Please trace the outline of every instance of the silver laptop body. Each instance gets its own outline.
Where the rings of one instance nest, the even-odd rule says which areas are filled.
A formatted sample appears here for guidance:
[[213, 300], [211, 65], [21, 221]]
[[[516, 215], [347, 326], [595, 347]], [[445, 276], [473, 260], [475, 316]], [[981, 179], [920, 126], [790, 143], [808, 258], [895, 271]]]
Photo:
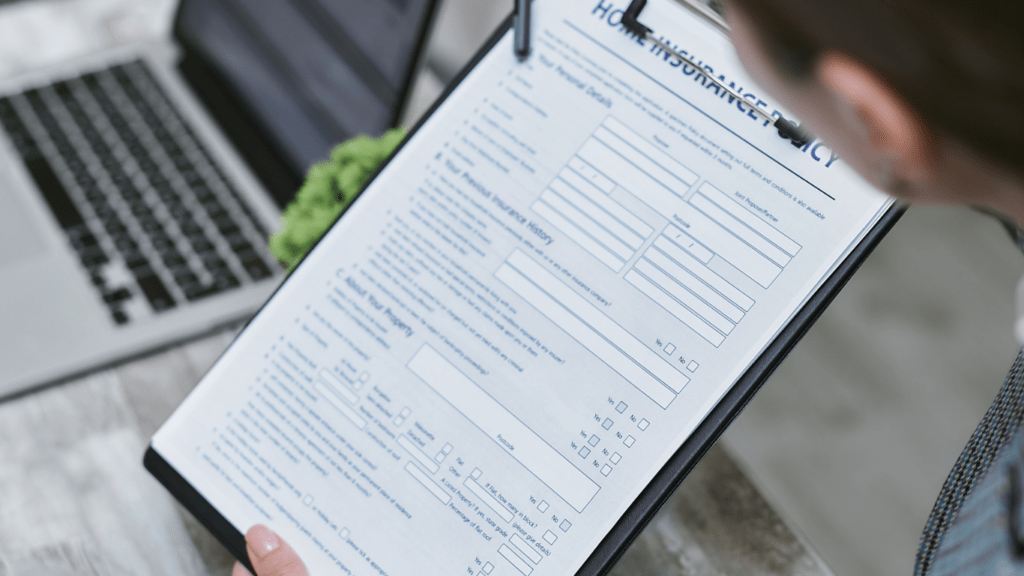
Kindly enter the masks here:
[[[179, 71], [183, 48], [172, 37], [95, 54], [0, 82], [0, 399], [184, 340], [249, 317], [269, 296], [285, 274], [266, 249], [267, 235], [279, 227], [280, 205], [238, 151]], [[435, 4], [429, 0], [416, 32], [399, 99], [404, 100]], [[394, 103], [379, 131], [398, 118], [402, 102]]]

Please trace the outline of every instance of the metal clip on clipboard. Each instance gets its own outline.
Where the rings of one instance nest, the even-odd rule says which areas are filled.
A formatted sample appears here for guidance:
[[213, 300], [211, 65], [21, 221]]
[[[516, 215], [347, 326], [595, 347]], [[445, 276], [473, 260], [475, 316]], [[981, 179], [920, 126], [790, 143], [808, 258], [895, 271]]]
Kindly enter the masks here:
[[[626, 30], [642, 39], [648, 40], [675, 58], [692, 66], [699, 71], [703, 67], [690, 58], [681, 54], [654, 36], [653, 31], [638, 21], [640, 13], [646, 5], [647, 0], [632, 0], [629, 6], [624, 13], [621, 21]], [[777, 129], [780, 136], [789, 140], [796, 147], [800, 148], [806, 145], [815, 138], [812, 134], [781, 116], [776, 117], [746, 100], [746, 105], [756, 114], [770, 123]], [[742, 96], [708, 73], [705, 77], [728, 94], [740, 101], [744, 101]]]

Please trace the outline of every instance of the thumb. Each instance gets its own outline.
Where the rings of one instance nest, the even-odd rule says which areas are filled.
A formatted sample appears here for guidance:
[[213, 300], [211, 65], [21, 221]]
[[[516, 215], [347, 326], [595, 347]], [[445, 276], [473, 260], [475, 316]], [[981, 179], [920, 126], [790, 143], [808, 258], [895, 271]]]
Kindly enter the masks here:
[[246, 535], [247, 552], [250, 560], [255, 570], [256, 576], [308, 576], [308, 573], [302, 561], [290, 546], [266, 526], [258, 524], [249, 529]]

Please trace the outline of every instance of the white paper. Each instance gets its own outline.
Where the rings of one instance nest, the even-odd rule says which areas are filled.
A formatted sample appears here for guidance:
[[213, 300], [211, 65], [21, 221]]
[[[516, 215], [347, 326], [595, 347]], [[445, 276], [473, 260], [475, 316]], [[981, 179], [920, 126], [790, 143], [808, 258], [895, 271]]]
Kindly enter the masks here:
[[[618, 22], [626, 0], [542, 0], [535, 3], [534, 53], [524, 65], [514, 59], [510, 33], [484, 58], [279, 291], [153, 440], [154, 448], [241, 531], [260, 521], [284, 535], [315, 574], [400, 575], [447, 574], [570, 574], [576, 571], [643, 488], [811, 293], [890, 204], [819, 142], [798, 150], [695, 72], [624, 33]], [[743, 72], [724, 34], [668, 0], [651, 0], [641, 19], [769, 111], [777, 108]]]

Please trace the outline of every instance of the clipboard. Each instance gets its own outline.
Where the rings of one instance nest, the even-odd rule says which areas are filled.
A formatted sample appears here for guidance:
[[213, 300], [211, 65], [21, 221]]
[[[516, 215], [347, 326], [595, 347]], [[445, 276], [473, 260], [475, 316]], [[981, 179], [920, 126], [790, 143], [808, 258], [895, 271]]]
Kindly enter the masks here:
[[[714, 444], [813, 324], [904, 212], [902, 205], [891, 204], [810, 294], [797, 311], [708, 413], [625, 510], [578, 570], [580, 576], [600, 576], [608, 572], [706, 453]], [[250, 569], [243, 534], [185, 478], [151, 446], [145, 453], [144, 465], [231, 553]], [[446, 88], [443, 94], [412, 130], [408, 138], [369, 180], [364, 189], [370, 188], [374, 181], [417, 136], [424, 125], [489, 53], [506, 38], [513, 25], [513, 16], [509, 16], [491, 36], [483, 47]], [[698, 8], [690, 8], [707, 19], [707, 14]], [[348, 210], [339, 217], [340, 222]]]

